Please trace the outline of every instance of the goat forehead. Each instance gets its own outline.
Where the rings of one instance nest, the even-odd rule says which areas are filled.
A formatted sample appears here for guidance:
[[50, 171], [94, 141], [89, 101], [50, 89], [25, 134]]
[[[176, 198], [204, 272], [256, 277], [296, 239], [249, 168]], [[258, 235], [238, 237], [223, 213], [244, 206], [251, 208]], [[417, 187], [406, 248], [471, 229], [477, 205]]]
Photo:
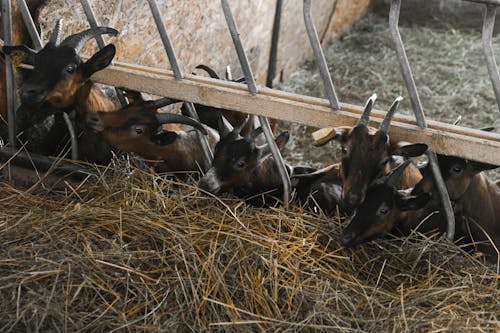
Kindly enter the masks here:
[[239, 139], [235, 141], [220, 141], [217, 145], [215, 151], [214, 161], [217, 160], [217, 162], [236, 160], [242, 157], [251, 155], [252, 151], [252, 144], [245, 139]]
[[61, 70], [69, 64], [74, 63], [79, 64], [81, 61], [73, 48], [63, 47], [49, 47], [41, 50], [35, 57], [35, 69], [46, 72], [52, 72]]

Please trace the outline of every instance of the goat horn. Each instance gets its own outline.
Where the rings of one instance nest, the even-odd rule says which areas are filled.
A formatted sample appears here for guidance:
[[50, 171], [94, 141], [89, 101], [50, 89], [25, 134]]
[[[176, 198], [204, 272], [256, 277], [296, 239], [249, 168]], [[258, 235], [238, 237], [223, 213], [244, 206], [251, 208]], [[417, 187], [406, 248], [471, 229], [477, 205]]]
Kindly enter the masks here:
[[373, 105], [377, 97], [377, 95], [375, 92], [373, 95], [369, 97], [366, 103], [364, 111], [362, 115], [357, 124], [357, 126], [367, 126], [369, 121], [370, 114], [373, 107]]
[[211, 68], [203, 64], [201, 64], [195, 67], [197, 69], [201, 69], [207, 72], [211, 78], [220, 79], [219, 75]]
[[396, 182], [400, 179], [403, 173], [406, 168], [411, 162], [411, 160], [405, 160], [405, 161], [394, 169], [392, 171], [387, 177], [385, 181], [386, 184], [390, 186], [395, 186]]
[[181, 100], [173, 99], [166, 97], [153, 101], [155, 107], [157, 108], [161, 108], [165, 106], [180, 102], [181, 102]]
[[56, 23], [49, 39], [48, 44], [50, 44], [54, 46], [58, 46], [60, 41], [60, 37], [62, 28], [62, 19], [58, 19]]
[[403, 98], [404, 97], [398, 96], [394, 101], [386, 115], [380, 127], [380, 131], [387, 135], [388, 131], [392, 119], [399, 106], [399, 105]]
[[249, 119], [249, 115], [247, 114], [241, 123], [232, 130], [233, 134], [238, 135], [239, 135], [244, 126], [246, 125]]
[[219, 112], [217, 114], [218, 128], [220, 135], [221, 138], [223, 138], [233, 131], [233, 127], [225, 117]]
[[195, 120], [186, 116], [170, 113], [158, 113], [156, 114], [156, 118], [161, 124], [170, 123], [174, 123], [185, 124], [193, 127], [199, 130], [203, 133], [202, 134], [206, 135], [208, 134], [206, 130], [203, 126], [202, 124]]
[[227, 65], [226, 68], [226, 80], [231, 81], [233, 81], [233, 78], [230, 65]]
[[80, 51], [88, 40], [102, 34], [108, 34], [114, 36], [118, 35], [119, 32], [116, 29], [108, 27], [94, 27], [96, 28], [91, 28], [76, 34], [74, 34], [66, 38], [61, 44], [62, 45], [70, 47], [75, 49], [76, 53]]

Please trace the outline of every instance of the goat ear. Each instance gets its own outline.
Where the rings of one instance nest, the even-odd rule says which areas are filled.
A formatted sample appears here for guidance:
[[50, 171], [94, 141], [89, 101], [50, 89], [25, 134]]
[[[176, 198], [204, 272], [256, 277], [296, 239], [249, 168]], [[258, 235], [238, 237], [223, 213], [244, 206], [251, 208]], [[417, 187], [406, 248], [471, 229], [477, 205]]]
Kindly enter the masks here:
[[418, 143], [416, 144], [411, 144], [404, 146], [398, 148], [393, 151], [392, 151], [391, 155], [396, 155], [406, 157], [414, 157], [419, 156], [423, 154], [428, 150], [428, 146], [426, 144]]
[[430, 194], [428, 193], [423, 193], [416, 196], [410, 195], [412, 196], [407, 196], [400, 194], [398, 194], [398, 199], [396, 200], [396, 204], [399, 210], [404, 211], [408, 211], [417, 210], [422, 208], [425, 207], [430, 200]]
[[284, 147], [289, 140], [289, 132], [287, 131], [285, 131], [281, 133], [276, 137], [275, 136], [275, 141], [278, 148], [281, 149]]
[[174, 143], [178, 136], [179, 135], [175, 132], [171, 131], [161, 131], [155, 135], [153, 140], [157, 145], [164, 146]]
[[86, 78], [88, 78], [94, 73], [105, 68], [110, 64], [114, 57], [116, 52], [116, 48], [113, 44], [109, 44], [99, 51], [92, 56], [88, 61], [84, 63], [83, 68], [83, 73]]
[[495, 169], [500, 167], [500, 166], [491, 164], [473, 161], [468, 161], [468, 164], [473, 171], [476, 172], [481, 172], [483, 171]]
[[22, 63], [31, 64], [29, 65], [34, 65], [34, 57], [36, 54], [36, 52], [25, 45], [17, 45], [15, 46], [2, 46], [2, 50], [5, 54], [9, 56], [14, 67], [18, 67]]

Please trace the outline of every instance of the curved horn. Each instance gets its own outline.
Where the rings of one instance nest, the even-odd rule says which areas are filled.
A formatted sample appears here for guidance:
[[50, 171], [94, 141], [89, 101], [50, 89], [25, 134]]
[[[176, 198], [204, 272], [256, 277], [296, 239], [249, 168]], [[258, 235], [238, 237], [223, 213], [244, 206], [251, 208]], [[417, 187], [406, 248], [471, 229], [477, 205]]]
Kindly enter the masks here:
[[220, 78], [216, 72], [211, 68], [203, 64], [201, 64], [195, 67], [197, 69], [201, 69], [207, 72], [211, 78], [220, 79]]
[[223, 113], [218, 112], [217, 114], [218, 128], [220, 135], [221, 138], [223, 138], [233, 131], [233, 127], [232, 126], [229, 122], [222, 114]]
[[366, 103], [364, 111], [356, 126], [367, 126], [369, 121], [370, 114], [373, 107], [373, 105], [377, 97], [377, 94], [375, 93], [369, 97]]
[[193, 127], [199, 130], [205, 135], [207, 135], [208, 134], [206, 130], [203, 126], [202, 124], [191, 118], [182, 115], [170, 113], [158, 113], [156, 114], [156, 118], [161, 124], [170, 123], [174, 123], [185, 124]]
[[119, 32], [116, 29], [108, 27], [94, 27], [96, 28], [91, 28], [76, 34], [74, 34], [66, 38], [61, 44], [61, 46], [66, 46], [76, 49], [74, 50], [78, 53], [88, 40], [102, 34], [108, 34], [114, 36], [118, 35]]
[[180, 102], [181, 102], [181, 100], [173, 99], [166, 97], [153, 101], [154, 106], [157, 108], [161, 108], [165, 106]]
[[246, 125], [249, 119], [249, 115], [247, 114], [246, 113], [245, 117], [241, 123], [233, 129], [232, 133], [235, 135], [239, 135], [244, 126]]
[[231, 81], [233, 81], [233, 78], [230, 65], [227, 65], [226, 68], [226, 80]]
[[62, 19], [58, 19], [56, 23], [49, 39], [48, 44], [55, 46], [57, 46], [59, 45], [61, 32], [62, 26]]
[[381, 125], [379, 130], [384, 133], [387, 134], [389, 129], [390, 124], [393, 117], [399, 106], [399, 105], [403, 98], [402, 96], [398, 96], [394, 101], [386, 115]]
[[391, 171], [391, 172], [387, 177], [384, 183], [390, 186], [394, 186], [401, 177], [403, 173], [406, 168], [411, 162], [411, 160], [406, 160], [401, 164]]

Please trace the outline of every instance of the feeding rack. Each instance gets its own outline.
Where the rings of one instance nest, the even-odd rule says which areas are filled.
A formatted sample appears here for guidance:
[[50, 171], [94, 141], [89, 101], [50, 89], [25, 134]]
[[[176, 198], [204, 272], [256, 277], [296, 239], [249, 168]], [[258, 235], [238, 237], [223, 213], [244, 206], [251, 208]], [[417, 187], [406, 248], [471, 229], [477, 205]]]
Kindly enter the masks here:
[[[155, 0], [147, 0], [168, 57], [172, 70], [161, 69], [116, 62], [111, 66], [93, 75], [93, 79], [100, 83], [132, 89], [160, 96], [165, 96], [186, 101], [191, 117], [197, 118], [194, 103], [234, 110], [259, 116], [266, 138], [279, 169], [283, 184], [285, 205], [290, 199], [290, 181], [280, 154], [275, 144], [267, 117], [318, 127], [354, 125], [362, 114], [362, 107], [339, 102], [325, 60], [311, 12], [311, 0], [303, 0], [304, 22], [321, 76], [327, 100], [294, 94], [258, 86], [253, 77], [237, 27], [227, 0], [221, 0], [222, 8], [247, 84], [224, 81], [182, 73]], [[426, 121], [398, 27], [401, 0], [392, 0], [389, 15], [390, 32], [395, 46], [396, 53], [411, 101], [415, 117], [395, 116], [391, 125], [390, 135], [392, 140], [427, 143], [432, 150], [428, 155], [441, 197], [448, 223], [447, 238], [454, 239], [454, 218], [449, 198], [437, 165], [435, 153], [451, 155], [492, 164], [500, 165], [500, 135], [435, 121]], [[496, 9], [500, 4], [500, 0], [463, 0], [485, 4], [485, 12], [482, 36], [486, 62], [498, 104], [500, 109], [500, 78], [491, 45]], [[12, 66], [7, 57], [6, 66], [10, 148], [3, 148], [0, 152], [3, 159], [22, 155], [13, 148], [15, 143], [15, 106], [13, 72]], [[282, 1], [277, 0], [271, 51], [268, 79], [269, 86], [274, 74]], [[24, 0], [17, 0], [25, 23], [36, 48], [41, 48], [41, 42]], [[2, 0], [2, 13], [4, 28], [4, 40], [7, 45], [12, 42], [11, 13], [11, 0]], [[80, 0], [90, 26], [97, 26], [97, 21], [88, 0]], [[210, 164], [212, 156], [205, 138], [198, 134], [204, 153], [204, 169]], [[370, 125], [380, 125], [386, 113], [373, 110]], [[53, 160], [35, 157], [32, 162], [36, 161], [47, 167]], [[96, 39], [100, 47], [105, 46], [101, 35]], [[70, 164], [66, 169], [74, 171]]]

